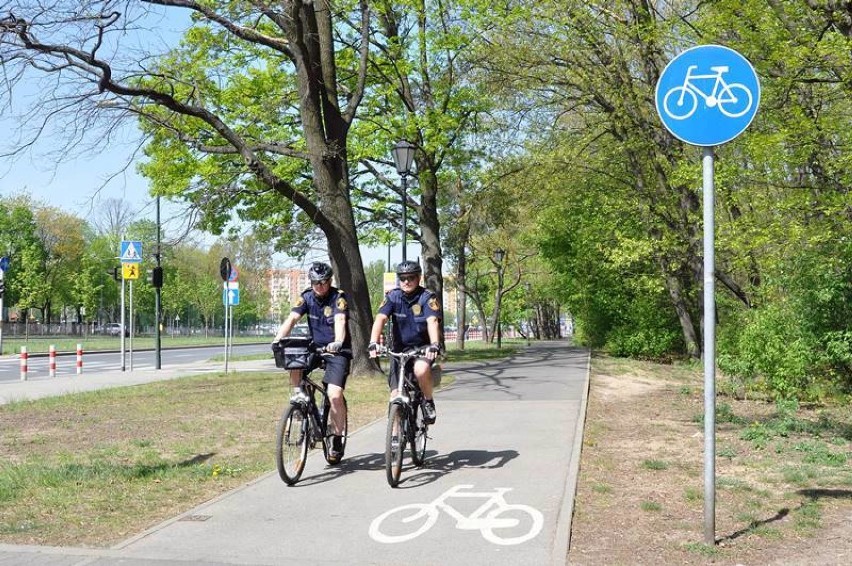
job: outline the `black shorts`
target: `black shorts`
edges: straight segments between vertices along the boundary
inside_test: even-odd
[[[341,354],[337,354],[325,359],[325,374],[323,378],[323,383],[336,385],[344,389],[350,371],[351,361],[351,357]],[[319,363],[319,361],[314,363]]]

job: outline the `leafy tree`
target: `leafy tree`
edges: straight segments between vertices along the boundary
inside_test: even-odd
[[[424,285],[440,295],[443,290],[443,268],[444,252],[441,245],[440,211],[442,183],[442,171],[459,160],[471,160],[472,138],[467,135],[475,128],[485,129],[482,124],[476,124],[476,117],[491,108],[491,100],[465,74],[471,67],[466,55],[479,40],[476,32],[467,26],[458,1],[440,2],[422,0],[375,2],[379,30],[371,37],[377,53],[370,59],[371,85],[362,108],[362,119],[355,127],[361,161],[378,181],[372,185],[378,192],[363,191],[377,203],[369,205],[372,212],[379,211],[382,227],[391,222],[401,231],[400,215],[388,204],[399,203],[405,197],[407,207],[415,221],[406,226],[410,237],[420,242],[424,267]],[[389,178],[372,162],[387,165],[390,148],[399,140],[407,140],[416,147],[412,171],[415,181],[404,196],[399,182]]]
[[[72,303],[72,294],[73,282],[79,269],[85,245],[85,221],[73,215],[56,208],[40,206],[35,209],[35,218],[37,226],[37,233],[45,253],[43,269],[45,280],[48,285],[48,293],[43,299],[41,304],[44,322],[50,324],[52,320],[51,313],[54,305],[65,307]]]
[[[368,52],[369,14],[366,1],[341,3],[332,9],[328,2],[285,1],[272,6],[266,2],[234,0],[214,3],[190,0],[143,0],[136,6],[120,0],[57,1],[46,11],[39,2],[23,0],[9,3],[7,15],[0,20],[0,45],[8,88],[36,71],[52,75],[65,92],[45,105],[67,107],[76,103],[83,113],[110,105],[140,119],[142,127],[151,137],[146,150],[150,162],[141,169],[153,179],[156,194],[180,195],[203,209],[207,225],[221,227],[226,216],[255,221],[263,218],[274,224],[301,214],[324,233],[340,284],[353,296],[353,338],[357,346],[356,370],[373,366],[364,355],[371,313],[352,209],[347,135],[363,95]],[[179,49],[159,58],[125,51],[120,37],[152,5],[185,10],[195,18]],[[125,57],[109,57],[108,51]]]

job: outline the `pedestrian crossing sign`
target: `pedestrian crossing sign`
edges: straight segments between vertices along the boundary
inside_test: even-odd
[[[123,279],[128,279],[132,280],[139,279],[140,267],[138,263],[134,263],[122,262],[122,273]]]
[[[121,241],[121,251],[119,259],[123,263],[137,263],[142,261],[142,245],[141,241]]]

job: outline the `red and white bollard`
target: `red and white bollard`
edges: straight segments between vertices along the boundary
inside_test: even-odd
[[[81,375],[83,367],[83,353],[82,344],[77,343],[76,352],[76,371],[77,375]]]
[[[54,345],[49,345],[49,377],[56,377],[56,351]]]
[[[21,346],[20,359],[20,377],[21,381],[27,381],[27,375],[28,367],[27,363],[28,357],[26,346]]]

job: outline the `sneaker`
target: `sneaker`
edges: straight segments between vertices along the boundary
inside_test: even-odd
[[[343,442],[342,436],[334,435],[332,438],[331,448],[329,452],[329,463],[338,463],[342,458],[344,454]]]
[[[436,420],[436,409],[435,404],[433,399],[429,399],[423,401],[424,417],[424,422],[427,424],[434,424]]]

